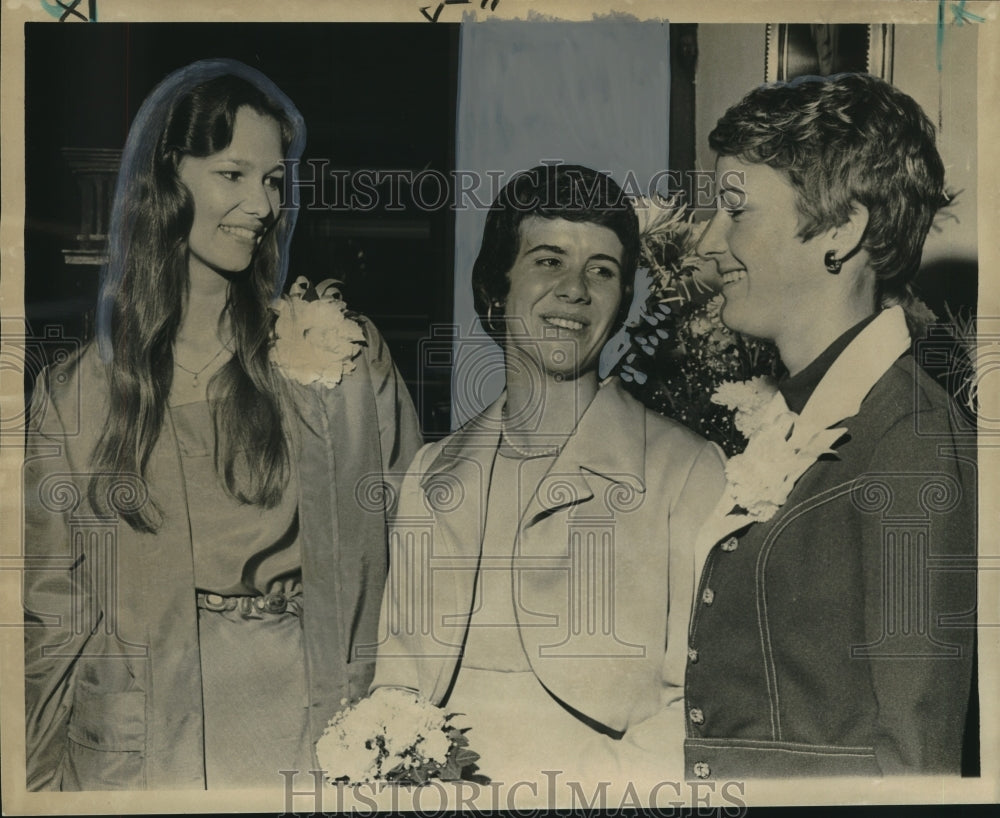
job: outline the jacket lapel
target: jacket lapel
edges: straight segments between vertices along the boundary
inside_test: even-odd
[[[382,472],[377,414],[363,357],[355,370],[332,390],[287,383],[299,422],[292,443],[298,448],[300,545],[307,613],[303,620],[313,738],[318,738],[341,699],[354,700],[368,688],[371,664],[359,661],[365,645],[355,640],[373,639],[378,623],[365,621],[366,612],[378,612],[370,600],[382,597],[387,557],[384,548],[371,547],[385,538],[385,520],[381,484]]]
[[[601,388],[580,419],[577,427],[543,479],[522,516],[521,528],[528,528],[545,516],[567,508],[589,502],[598,494],[604,499],[604,494],[618,486],[641,493],[645,491],[645,462],[644,435],[628,437],[640,441],[631,447],[622,445],[622,436],[608,433],[608,429],[644,430],[644,407],[626,395],[616,379]],[[552,543],[553,547],[564,550],[565,544]]]
[[[140,534],[119,519],[115,524],[116,554],[109,555],[117,575],[131,580],[111,584],[103,600],[106,629],[113,626],[116,643],[109,649],[109,657],[143,656],[134,660],[134,666],[144,673],[146,758],[144,786],[150,789],[204,787],[202,695],[193,555],[185,486],[175,431],[169,411],[147,464],[145,484],[161,515],[161,526],[155,534]],[[109,393],[105,371],[93,347],[81,358],[81,393],[89,402]],[[89,424],[81,424],[81,437],[73,444],[89,457],[98,435]]]
[[[857,414],[864,399],[897,358],[909,349],[911,341],[902,308],[895,306],[884,311],[862,331],[832,365],[810,397],[800,416],[802,422],[816,428],[829,428]],[[744,514],[731,514],[733,507],[725,492],[699,532],[696,544],[696,576],[700,576],[705,560],[716,543],[752,523]],[[789,409],[779,391],[765,411],[768,418]]]
[[[433,611],[455,613],[432,623],[436,647],[453,655],[423,664],[429,673],[420,683],[435,701],[443,697],[451,681],[471,615],[485,527],[489,490],[499,439],[504,395],[446,442],[421,479],[424,500],[434,523],[432,570],[448,572],[451,581],[440,575],[431,579]],[[617,382],[601,388],[535,493],[521,518],[518,556],[528,556],[537,565],[555,560],[565,570],[569,552],[568,516],[592,514],[602,520],[612,514],[619,493],[645,493],[644,407],[624,394]],[[537,662],[545,642],[554,640],[551,630],[528,627],[521,630],[524,647],[541,681],[576,701],[580,695],[567,692],[578,688],[579,680],[572,657],[556,656]],[[554,571],[517,571],[525,596],[550,600],[567,621],[567,570]],[[623,435],[608,435],[608,429],[623,428],[641,432],[625,436],[634,444],[622,446]]]
[[[645,489],[645,409],[613,382],[599,391],[531,500],[521,522],[515,556],[515,609],[525,653],[538,679],[551,692],[575,708],[617,730],[624,729],[633,690],[620,688],[627,674],[606,672],[608,660],[624,651],[635,659],[643,647],[623,645],[608,634],[604,618],[613,607],[614,595],[630,582],[615,578],[629,561],[613,551],[641,547],[622,533],[628,530],[620,516]],[[633,632],[628,623],[618,621],[623,632]],[[615,610],[615,616],[625,617],[623,605]],[[614,434],[616,429],[626,429],[628,434]]]
[[[490,407],[447,440],[423,476],[420,483],[425,505],[434,524],[430,558],[427,563],[427,582],[430,588],[433,641],[438,649],[452,658],[422,665],[428,676],[420,681],[434,701],[443,698],[450,684],[466,633],[472,609],[485,527],[489,488],[499,440],[502,408],[506,400],[505,392]]]
[[[827,428],[857,414],[865,397],[898,358],[910,348],[911,340],[902,308],[895,306],[884,311],[862,331],[832,365],[811,395],[801,415],[802,419],[814,426]]]
[[[434,513],[440,529],[441,543],[450,555],[463,556],[478,554],[484,533],[489,485],[500,436],[501,413],[506,397],[505,393],[479,416],[453,435],[444,445],[421,479],[421,485],[427,505]]]

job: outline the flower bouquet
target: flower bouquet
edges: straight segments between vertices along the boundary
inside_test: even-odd
[[[486,781],[482,775],[473,775],[479,755],[468,748],[467,728],[459,725],[459,714],[447,713],[412,691],[393,688],[379,688],[369,697],[340,711],[333,717],[316,745],[317,758],[328,781],[355,784],[378,781],[417,785],[424,784],[434,777],[442,781],[467,780]]]
[[[634,203],[640,226],[641,247],[640,268],[636,278],[637,290],[642,279],[648,280],[648,295],[630,317],[626,329],[629,341],[614,370],[634,396],[658,413],[671,417],[720,445],[729,456],[744,449],[747,437],[727,403],[712,399],[719,387],[728,382],[754,381],[758,389],[773,391],[773,383],[780,365],[775,347],[768,342],[746,337],[727,329],[720,318],[724,299],[703,275],[694,250],[704,225],[695,224],[691,213],[677,199],[639,197]]]
[[[313,289],[306,277],[298,277],[290,289],[289,294],[276,300],[271,308],[276,317],[272,333],[271,363],[286,377],[305,385],[316,383],[330,389],[339,384],[343,376],[356,368],[354,361],[366,343],[362,327],[348,310],[335,281],[331,279],[324,280]]]

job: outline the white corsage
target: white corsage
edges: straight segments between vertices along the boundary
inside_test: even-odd
[[[277,316],[274,328],[270,362],[279,369],[284,376],[305,385],[317,383],[330,389],[340,383],[344,374],[353,371],[356,367],[354,360],[360,353],[365,341],[361,324],[347,315],[347,307],[334,281],[328,278],[316,286],[314,299],[305,299],[311,285],[306,277],[298,277],[292,286],[288,295],[278,299],[271,307]]]
[[[379,688],[369,697],[340,711],[333,717],[316,745],[317,759],[328,781],[354,784],[366,782],[383,781],[421,785],[433,777],[444,781],[461,779],[464,771],[478,760],[479,755],[469,749],[465,733],[469,728],[458,725],[457,714],[449,714],[412,691],[393,688]]]
[[[772,379],[762,376],[757,376],[745,381],[725,381],[720,384],[710,398],[712,403],[725,406],[735,412],[733,424],[748,439],[761,424],[763,410],[768,406],[778,388]]]
[[[750,431],[748,444],[743,452],[731,458],[726,465],[727,486],[715,511],[698,538],[710,543],[717,542],[726,534],[751,522],[769,521],[786,501],[799,478],[823,455],[836,453],[833,448],[847,432],[847,428],[833,426],[857,415],[865,397],[898,357],[910,348],[911,342],[902,309],[896,306],[884,311],[862,331],[833,364],[813,392],[800,415],[790,411],[781,394],[756,380],[728,385],[712,396],[713,401],[745,413],[740,422]],[[775,394],[764,404],[764,389]]]
[[[742,453],[731,458],[726,465],[726,499],[752,522],[764,522],[771,519],[786,501],[795,484],[805,471],[823,455],[834,453],[832,447],[845,432],[844,428],[830,429],[812,427],[780,402],[772,401],[765,410],[758,412],[757,428],[750,436],[747,447]],[[784,411],[767,411],[778,402]]]

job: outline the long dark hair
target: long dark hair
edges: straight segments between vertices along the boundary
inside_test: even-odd
[[[188,238],[193,220],[193,201],[176,173],[181,157],[212,155],[230,145],[237,111],[245,106],[278,122],[290,182],[306,138],[302,117],[287,97],[261,73],[231,59],[196,62],[168,76],[144,101],[129,132],[117,183],[109,235],[109,260],[103,272],[97,312],[98,346],[110,380],[109,417],[92,456],[93,475],[88,489],[92,507],[106,512],[108,489],[118,474],[145,476],[149,458],[162,430],[174,371],[173,348],[188,293]],[[288,444],[282,422],[280,386],[269,368],[270,302],[282,291],[287,267],[287,251],[297,213],[284,208],[263,238],[247,272],[230,280],[225,310],[233,330],[234,357],[209,381],[208,398],[216,433],[215,463],[227,492],[242,502],[270,507],[279,502],[289,477]],[[155,498],[144,506],[120,515],[136,531],[155,532],[161,521]]]

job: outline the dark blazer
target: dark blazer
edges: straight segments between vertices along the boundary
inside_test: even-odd
[[[948,395],[905,354],[893,363],[868,392],[855,415],[833,425],[847,429],[832,455],[825,455],[804,473],[774,518],[715,537],[702,572],[689,632],[690,650],[686,679],[687,734],[684,763],[689,778],[854,774],[868,776],[907,773],[958,773],[972,670],[976,588],[976,443],[956,438]]]
[[[157,534],[140,534],[115,518],[97,517],[87,499],[91,453],[106,419],[107,377],[93,345],[74,360],[50,368],[38,380],[24,466],[26,571],[24,580],[27,780],[29,789],[161,789],[204,788],[201,682],[192,546],[176,435],[168,420],[149,459],[146,482],[124,476],[111,507],[150,495],[162,511],[163,523]],[[410,398],[378,331],[362,318],[367,344],[355,368],[333,390],[288,383],[296,418],[292,423],[300,490],[299,519],[305,607],[303,622],[312,738],[317,739],[343,698],[354,700],[366,692],[375,665],[352,654],[356,644],[374,639],[387,564],[385,491],[379,489],[383,474],[404,468],[420,444],[419,428]]]

